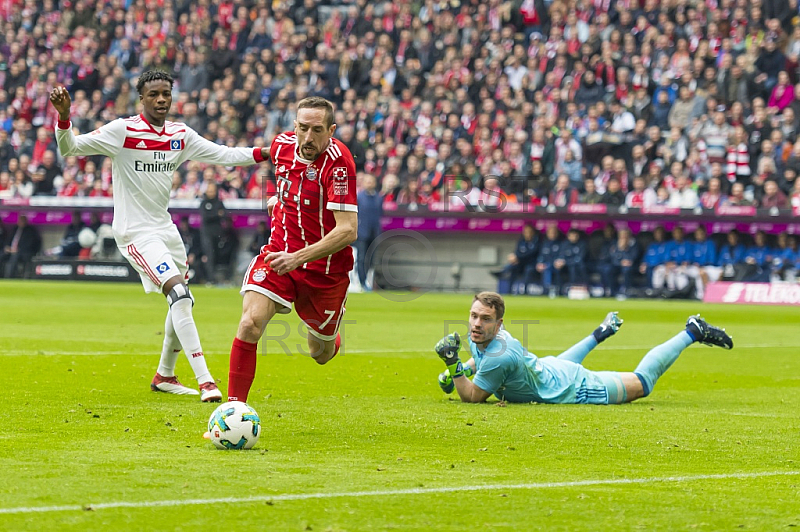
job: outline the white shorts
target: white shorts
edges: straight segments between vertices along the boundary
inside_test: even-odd
[[[167,280],[179,275],[188,283],[188,262],[184,245],[177,230],[173,231],[152,234],[145,238],[138,239],[134,242],[127,245],[118,245],[118,249],[140,275],[143,286],[146,293],[161,293],[161,288]]]

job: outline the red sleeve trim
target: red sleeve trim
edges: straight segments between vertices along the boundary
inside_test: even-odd
[[[71,128],[71,120],[63,121],[59,119],[58,121],[57,119],[57,125],[58,129],[65,130],[67,130]]]
[[[263,156],[262,148],[256,148],[258,147],[254,148],[253,156],[256,163],[258,163],[262,162],[266,160]]]

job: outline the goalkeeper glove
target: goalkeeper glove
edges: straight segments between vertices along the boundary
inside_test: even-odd
[[[598,344],[602,342],[609,337],[615,334],[619,329],[623,323],[622,319],[618,317],[618,311],[613,311],[608,313],[605,319],[597,329],[592,333]]]
[[[444,393],[448,394],[453,392],[455,387],[453,380],[448,369],[438,375],[438,382],[440,387]],[[475,374],[471,366],[467,364],[468,365],[463,365],[462,375],[468,378]]]
[[[459,333],[455,332],[444,337],[435,345],[434,349],[441,360],[443,360],[448,368],[451,377],[457,377],[463,375],[463,367],[458,355],[460,348],[460,338]]]

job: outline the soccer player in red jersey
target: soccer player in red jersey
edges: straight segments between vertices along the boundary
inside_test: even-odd
[[[270,153],[278,185],[277,201],[271,200],[272,229],[270,240],[248,267],[242,286],[243,310],[236,337],[233,342],[230,361],[228,400],[246,401],[255,375],[257,344],[275,313],[289,313],[293,305],[308,330],[308,350],[317,363],[325,364],[337,354],[340,341],[338,331],[343,315],[353,258],[349,245],[357,239],[357,206],[355,164],[352,155],[342,142],[334,138],[333,105],[322,97],[309,97],[298,102],[294,132],[282,132],[272,142]]]

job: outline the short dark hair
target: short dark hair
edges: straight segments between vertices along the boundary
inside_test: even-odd
[[[142,94],[146,83],[159,80],[168,82],[172,88],[174,81],[172,76],[165,71],[157,70],[150,70],[141,74],[136,85],[137,91],[141,96]]]
[[[304,108],[321,109],[325,109],[325,119],[326,127],[331,127],[334,122],[334,111],[332,103],[324,98],[316,96],[313,96],[302,99],[297,105],[297,110]]]
[[[474,297],[473,302],[478,301],[483,304],[483,305],[494,309],[496,314],[496,319],[498,320],[503,318],[505,310],[505,305],[503,297],[499,293],[488,291],[478,293]]]

